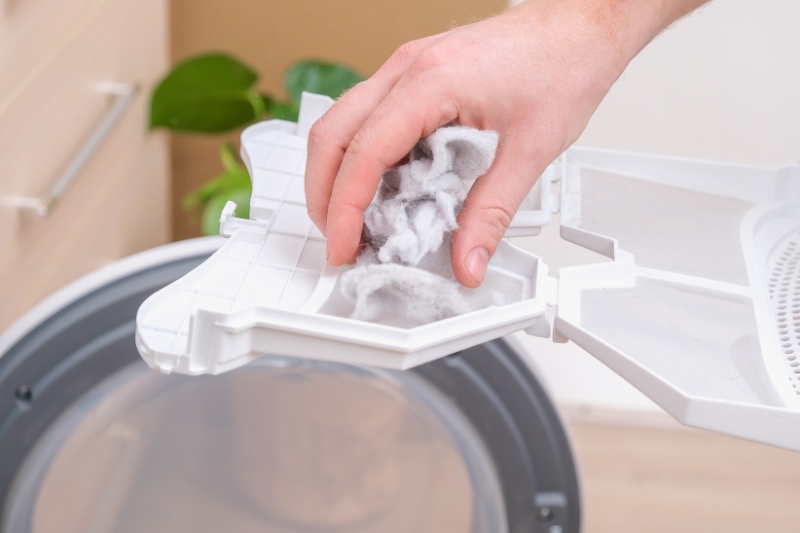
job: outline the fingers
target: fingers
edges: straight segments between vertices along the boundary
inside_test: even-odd
[[[326,222],[328,205],[336,176],[346,150],[352,139],[364,121],[395,84],[401,72],[391,72],[377,79],[370,79],[356,86],[342,97],[330,110],[313,125],[308,137],[308,154],[305,173],[305,192],[309,216],[322,233],[326,235]]]
[[[308,154],[305,176],[305,191],[309,215],[317,227],[325,234],[328,206],[335,179],[347,148],[357,132],[367,118],[387,95],[413,62],[419,52],[439,36],[433,36],[407,43],[395,52],[385,64],[369,79],[357,85],[342,96],[321,119],[316,122],[309,133],[308,144]]]
[[[354,261],[357,255],[363,223],[363,213],[372,201],[383,173],[408,154],[420,138],[430,135],[435,129],[457,118],[458,114],[457,107],[442,93],[432,93],[431,88],[441,85],[431,80],[398,84],[367,119],[352,140],[342,160],[341,168],[334,182],[327,218],[328,262],[337,265]]]
[[[460,283],[471,288],[478,287],[484,280],[489,260],[494,253],[499,242],[503,237],[517,210],[543,169],[539,169],[535,162],[544,160],[529,147],[531,141],[525,142],[526,135],[513,136],[502,137],[495,161],[487,174],[476,181],[469,193],[458,219],[458,227],[451,241],[451,256],[453,272]]]

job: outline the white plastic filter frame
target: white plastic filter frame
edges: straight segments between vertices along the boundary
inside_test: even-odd
[[[273,119],[250,127],[242,133],[242,157],[253,179],[250,221],[233,218],[234,205],[229,203],[221,217],[221,233],[230,239],[219,251],[194,271],[148,299],[141,307],[137,316],[137,346],[147,363],[163,371],[190,374],[219,373],[231,370],[267,353],[401,369],[410,368],[518,330],[549,337],[551,327],[545,314],[548,279],[539,258],[503,242],[492,260],[482,289],[467,292],[470,299],[486,302],[483,309],[422,326],[409,328],[351,320],[346,313],[329,314],[324,306],[337,298],[336,282],[344,269],[332,267],[325,262],[325,240],[307,216],[304,192],[305,144],[310,125],[331,105],[332,99],[304,93],[298,124]]]
[[[561,233],[564,238],[612,258],[614,262],[561,269],[556,326],[558,333],[572,340],[622,376],[683,423],[800,451],[800,404],[794,347],[800,335],[800,292],[797,288],[800,271],[796,254],[800,224],[800,166],[770,169],[576,148],[568,151],[563,161]]]
[[[612,258],[614,262],[561,269],[560,280],[547,277],[547,268],[539,258],[503,241],[491,262],[485,285],[469,296],[486,302],[480,310],[422,326],[408,328],[353,320],[335,303],[340,270],[325,263],[324,240],[306,215],[303,188],[306,137],[311,125],[333,101],[304,93],[298,124],[275,120],[253,125],[242,133],[242,155],[254,182],[250,220],[235,219],[231,203],[222,215],[221,233],[230,239],[202,266],[145,301],[137,317],[137,347],[151,367],[188,374],[219,373],[241,366],[265,353],[400,369],[409,368],[521,329],[546,338],[552,333],[546,310],[555,305],[555,340],[573,340],[641,390],[681,422],[800,451],[800,232],[800,167],[757,168],[572,147],[544,173],[515,218],[506,236],[534,235],[561,209],[561,237]],[[552,188],[560,182],[560,201]]]

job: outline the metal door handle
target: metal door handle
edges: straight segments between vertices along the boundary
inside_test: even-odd
[[[97,88],[101,93],[113,95],[114,99],[97,125],[54,180],[52,185],[46,195],[38,198],[28,197],[17,197],[10,199],[12,204],[19,209],[30,211],[41,217],[48,217],[82,172],[134,102],[138,92],[138,86],[134,85],[117,83],[103,83]]]

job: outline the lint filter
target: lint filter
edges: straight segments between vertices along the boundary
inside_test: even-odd
[[[338,294],[337,282],[348,267],[333,267],[326,263],[325,239],[307,216],[304,191],[306,142],[310,126],[332,105],[331,98],[303,93],[298,123],[273,119],[250,126],[241,135],[242,156],[253,182],[249,220],[234,217],[235,205],[229,201],[221,217],[221,232],[228,240],[211,257],[187,275],[149,297],[138,310],[136,340],[138,350],[151,368],[191,375],[223,373],[269,354],[405,370],[519,330],[557,342],[573,341],[646,394],[680,422],[800,451],[800,165],[765,168],[575,147],[569,149],[543,173],[512,222],[507,237],[536,235],[560,210],[561,238],[608,257],[611,262],[563,268],[555,279],[540,258],[503,240],[490,262],[486,280],[474,297],[490,302],[484,308],[419,326],[354,320]]]

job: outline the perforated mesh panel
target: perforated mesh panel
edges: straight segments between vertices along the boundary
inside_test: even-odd
[[[800,230],[791,234],[781,242],[772,256],[768,269],[769,274],[768,285],[773,316],[777,329],[778,337],[784,356],[790,380],[796,393],[800,396]]]

